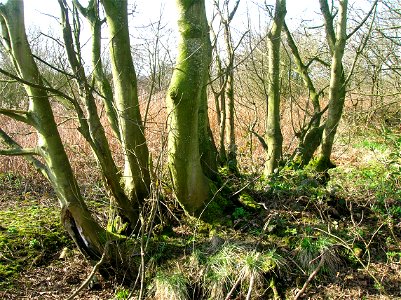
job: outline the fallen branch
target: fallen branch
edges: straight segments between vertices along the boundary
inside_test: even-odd
[[[298,292],[294,298],[294,300],[300,299],[298,298],[304,293],[306,289],[309,284],[318,273],[322,267],[324,262],[324,254],[322,254],[321,257],[320,261],[316,268],[315,269],[310,275],[304,284],[302,288]]]
[[[71,296],[66,299],[67,300],[71,300],[76,297],[79,293],[83,289],[88,285],[95,274],[99,268],[103,263],[107,253],[108,243],[105,246],[103,253],[100,259],[93,268],[91,272],[87,278],[81,285],[80,287],[75,290]]]

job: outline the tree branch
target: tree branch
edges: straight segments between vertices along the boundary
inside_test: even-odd
[[[345,87],[346,86],[350,80],[358,61],[358,59],[362,52],[366,46],[370,36],[373,29],[374,22],[374,18],[372,18],[372,21],[369,27],[369,30],[364,39],[362,37],[362,41],[360,45],[359,45],[355,55],[354,61],[353,62],[349,73],[347,77],[344,82]],[[374,16],[376,13],[376,5],[375,5],[371,8],[373,9],[374,7]],[[371,14],[372,10],[369,12],[369,16]],[[377,5],[377,0],[375,2]],[[364,23],[366,21],[365,19]]]
[[[33,125],[30,119],[27,111],[20,110],[6,109],[0,108],[0,114],[4,115],[13,119],[17,121],[22,122],[29,125]]]
[[[336,34],[334,29],[334,25],[333,23],[334,17],[330,11],[330,9],[327,0],[319,0],[320,5],[320,9],[323,15],[325,22],[326,38],[328,42],[330,50],[332,53],[334,51],[334,47],[336,39]]]
[[[238,8],[240,0],[237,0],[234,6],[234,7],[230,13],[229,12],[228,18],[228,22],[229,24],[232,20]],[[228,3],[227,4],[228,6]]]
[[[268,146],[264,138],[259,134],[255,131],[254,130],[250,130],[251,133],[255,135],[261,144],[264,150],[267,151],[268,151]]]
[[[371,8],[368,13],[358,26],[355,27],[353,31],[349,34],[347,35],[346,39],[348,39],[354,35],[365,23],[372,13],[376,7],[378,2],[378,0],[376,0],[373,4]]]
[[[60,96],[64,98],[73,104],[76,102],[73,98],[58,90],[53,88],[44,86],[39,84],[33,83],[23,79],[9,72],[4,70],[5,69],[0,68],[0,73],[9,77],[15,80],[26,85],[53,93],[58,96]]]
[[[324,254],[321,254],[321,258],[319,263],[315,269],[310,275],[304,284],[302,288],[298,292],[294,298],[294,300],[300,299],[299,298],[305,291],[308,285],[313,279],[315,277],[322,267],[325,260],[324,258]]]
[[[41,155],[40,154],[37,148],[17,148],[13,149],[0,149],[0,155],[15,156],[37,155]]]
[[[69,73],[66,71],[56,67],[42,59],[36,55],[33,54],[33,57],[38,60],[42,63],[54,70],[64,75],[65,75],[70,78],[75,78],[75,76],[74,75]]]
[[[24,154],[25,159],[33,165],[38,171],[42,173],[42,175],[46,177],[45,178],[49,179],[50,170],[41,162],[37,159],[31,154]],[[22,147],[12,138],[0,128],[0,139],[3,143],[11,148],[11,149],[16,150],[22,150]],[[39,152],[37,148],[37,152]]]
[[[103,263],[105,259],[106,255],[108,251],[108,246],[110,242],[107,242],[104,248],[103,254],[102,255],[100,259],[93,268],[91,272],[87,278],[81,285],[78,289],[75,290],[71,296],[67,298],[67,300],[71,300],[77,296],[81,290],[85,288],[90,282],[93,277],[97,271]]]

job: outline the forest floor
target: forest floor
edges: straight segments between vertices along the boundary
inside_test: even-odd
[[[352,144],[345,138],[337,140],[336,158],[337,168],[324,175],[307,170],[294,171],[288,166],[269,182],[252,175],[233,176],[222,172],[230,198],[234,204],[219,223],[211,224],[183,218],[179,211],[172,211],[178,218],[156,218],[154,241],[147,254],[146,294],[149,299],[201,299],[203,294],[212,299],[224,299],[233,286],[232,299],[269,299],[275,296],[292,300],[307,281],[302,299],[401,299],[401,133],[388,131],[384,134],[367,134],[353,139]],[[77,250],[62,228],[59,219],[58,203],[49,185],[34,175],[24,176],[9,172],[0,174],[0,299],[67,299],[90,274],[92,267]],[[96,284],[81,291],[75,299],[135,299],[137,291],[105,280],[99,275]],[[90,207],[107,209],[107,202],[98,186],[88,186],[87,190],[91,200]]]

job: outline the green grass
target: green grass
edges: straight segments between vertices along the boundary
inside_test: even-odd
[[[0,289],[4,289],[10,286],[17,277],[20,271],[44,263],[64,246],[71,245],[71,241],[66,235],[60,223],[59,211],[57,207],[53,206],[49,207],[48,203],[41,203],[34,193],[29,192],[25,193],[20,193],[22,179],[17,176],[12,180],[11,174],[0,176],[0,185],[5,183],[14,185],[10,187],[15,191],[10,198],[2,196],[1,200],[3,208],[0,212]]]

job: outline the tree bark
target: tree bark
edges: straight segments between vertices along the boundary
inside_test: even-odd
[[[168,91],[167,98],[168,125],[169,129],[168,145],[169,165],[175,192],[178,201],[189,214],[197,214],[204,205],[209,197],[209,182],[202,169],[199,150],[199,110],[202,104],[202,90],[207,83],[209,63],[211,58],[209,34],[204,0],[177,0],[177,6],[179,14],[178,24],[180,37],[176,64]]]
[[[37,133],[39,153],[45,162],[47,177],[52,184],[61,205],[63,224],[81,251],[89,258],[96,259],[101,256],[107,236],[106,232],[93,218],[83,200],[61,140],[47,94],[44,90],[28,85],[24,85],[29,98],[28,116]],[[31,52],[25,32],[23,4],[23,0],[12,0],[0,6],[3,40],[7,45],[9,53],[13,58],[18,75],[28,82],[39,85],[43,85],[38,69]]]
[[[74,41],[69,18],[69,12],[65,0],[59,0],[61,10],[63,31],[63,36],[68,59],[79,91],[82,102],[86,110],[86,116],[79,115],[79,119],[81,126],[81,132],[90,145],[100,168],[102,177],[106,190],[111,198],[116,202],[117,211],[122,220],[129,223],[129,227],[133,230],[139,218],[139,208],[137,204],[135,209],[120,184],[122,177],[114,161],[104,129],[98,114],[96,102],[93,94],[93,90],[88,81],[81,61],[77,55],[81,49],[73,49],[78,47],[76,40]],[[87,126],[87,130],[82,129]]]
[[[132,201],[141,203],[149,194],[150,190],[149,154],[144,133],[144,127],[142,123],[137,92],[137,79],[131,55],[130,41],[129,36],[128,23],[127,0],[102,0],[105,11],[110,37],[110,52],[116,105],[120,130],[122,146],[124,154],[125,163],[123,176],[126,194]]]
[[[278,167],[281,158],[283,137],[281,132],[280,123],[280,59],[281,37],[281,33],[286,13],[286,0],[276,0],[274,17],[272,26],[268,36],[269,62],[269,71],[268,76],[269,92],[267,108],[266,129],[266,141],[268,148],[264,174],[268,176],[272,175]]]
[[[328,9],[327,0],[320,0],[322,12],[325,18],[325,22],[327,37],[332,55],[330,84],[329,97],[328,114],[323,133],[322,142],[319,156],[316,165],[316,169],[320,171],[324,171],[335,166],[331,161],[331,155],[335,136],[339,122],[341,118],[344,105],[346,91],[345,88],[345,76],[342,62],[347,38],[346,27],[347,29],[347,12],[348,0],[343,0],[339,1],[339,7],[337,28],[334,34],[333,17]]]

